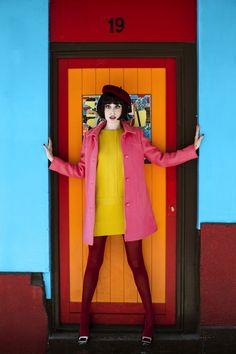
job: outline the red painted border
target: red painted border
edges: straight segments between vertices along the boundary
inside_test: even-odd
[[[144,312],[142,304],[132,303],[116,303],[115,307],[113,303],[92,303],[91,310],[91,312],[97,312],[101,314],[102,313],[111,312],[114,314],[126,314],[124,313],[133,314],[143,314]],[[153,308],[161,314],[165,314],[166,309],[166,305],[164,304],[153,304]],[[70,305],[70,312],[80,312],[81,310],[81,303],[75,303],[71,302]]]
[[[86,1],[64,0],[50,0],[50,41],[55,42],[155,42],[196,42],[196,23],[197,9],[196,0],[183,0],[179,1],[173,0],[160,1],[154,0],[150,0],[146,3],[139,1],[134,2],[123,0],[119,0],[119,6],[117,2],[109,1],[102,1],[94,0]],[[108,20],[112,18],[122,17],[125,22],[125,27],[122,32],[110,31]]]
[[[125,303],[115,303],[115,307],[113,303],[92,303],[91,310],[93,317],[93,323],[101,324],[103,323],[124,324],[136,324],[143,323],[144,315],[143,304]],[[154,313],[157,313],[156,318],[157,323],[168,324],[170,323],[166,319],[166,304],[153,304]],[[70,316],[69,323],[79,323],[80,319],[81,303],[70,303]]]
[[[166,68],[167,72],[166,90],[167,92],[167,105],[166,109],[167,117],[167,134],[166,138],[168,151],[176,149],[176,96],[175,59],[171,58],[162,59],[154,58],[91,58],[59,59],[59,86],[58,121],[59,154],[63,159],[68,159],[68,68],[121,67],[151,67]],[[175,168],[167,168],[167,176],[167,242],[166,284],[166,304],[164,304],[166,311],[166,315],[157,313],[156,318],[158,324],[175,324],[176,318],[176,235],[176,212],[170,212],[169,206],[176,206],[176,193]],[[70,311],[76,304],[70,303],[69,274],[69,225],[68,202],[68,179],[60,175],[59,180],[59,231],[64,237],[59,237],[60,251],[60,311],[62,323],[71,323],[79,321],[79,314]],[[109,322],[110,314],[99,315],[95,316],[98,322],[105,320]],[[117,307],[117,303],[109,304],[109,311],[114,312]],[[127,319],[125,314],[119,315],[119,323]],[[158,313],[161,308],[159,304],[154,305]],[[100,309],[100,304],[93,304],[94,309]]]

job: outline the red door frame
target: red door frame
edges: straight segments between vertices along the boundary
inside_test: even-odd
[[[58,97],[58,154],[67,161],[68,157],[68,69],[71,68],[121,67],[166,68],[166,120],[167,124],[166,131],[166,150],[171,151],[176,150],[176,60],[173,58],[141,58],[102,58],[87,58],[83,59],[73,58],[59,60]],[[168,168],[166,171],[166,201],[167,199],[166,222],[167,229],[166,240],[166,304],[154,304],[154,311],[157,312],[156,321],[158,324],[169,325],[175,324],[176,320],[176,213],[171,211],[171,207],[176,208],[176,168]],[[59,234],[64,236],[59,236],[60,281],[60,319],[62,323],[75,323],[79,321],[80,304],[70,302],[69,275],[69,246],[68,181],[67,177],[59,176]],[[114,322],[114,315],[116,318],[116,323],[139,323],[143,312],[141,304],[111,304],[100,303],[92,305],[93,310],[100,313],[105,311],[106,315],[95,315],[95,322],[101,323],[105,320],[105,323]],[[120,314],[127,311],[133,315],[128,317]]]

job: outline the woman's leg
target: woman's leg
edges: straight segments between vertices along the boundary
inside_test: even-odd
[[[83,285],[82,304],[81,308],[80,329],[80,336],[89,336],[89,312],[92,299],[94,293],[97,285],[99,273],[103,261],[105,246],[107,236],[100,236],[98,237],[94,237],[94,242],[93,246],[89,246],[89,251],[86,269],[84,276]]]
[[[143,332],[142,336],[153,337],[153,315],[151,295],[148,277],[143,258],[142,247],[142,240],[135,241],[125,242],[125,245],[128,263],[133,273],[134,279],[142,301],[144,307],[145,313],[145,323]]]

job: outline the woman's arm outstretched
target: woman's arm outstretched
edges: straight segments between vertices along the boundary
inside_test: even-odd
[[[85,136],[84,138],[80,155],[80,159],[78,163],[74,164],[65,161],[53,155],[53,146],[51,138],[49,137],[48,141],[48,145],[44,144],[43,145],[44,148],[48,159],[51,163],[49,167],[50,170],[54,171],[66,176],[70,177],[79,178],[83,178],[85,175]]]
[[[140,133],[141,137],[142,147],[143,145],[144,156],[150,161],[160,166],[165,167],[177,166],[178,165],[186,162],[190,160],[198,157],[196,151],[199,147],[204,136],[205,135],[200,135],[200,129],[198,125],[197,125],[194,139],[194,143],[182,149],[177,150],[173,152],[167,152],[163,153],[156,147],[152,145],[149,139],[144,136],[142,132]]]

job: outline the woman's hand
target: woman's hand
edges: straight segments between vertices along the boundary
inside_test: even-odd
[[[197,123],[195,136],[194,141],[194,146],[196,151],[200,146],[201,142],[204,137],[204,134],[201,134],[200,136],[200,127]]]
[[[52,141],[50,137],[49,137],[48,141],[48,145],[44,144],[43,145],[44,148],[48,159],[49,159],[51,163],[53,159],[53,154]]]

